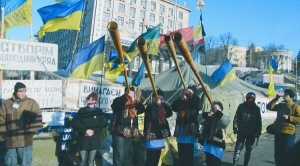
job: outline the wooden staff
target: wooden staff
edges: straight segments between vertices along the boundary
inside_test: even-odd
[[[179,74],[181,80],[185,90],[186,86],[184,79],[183,78],[183,77],[182,73],[178,64],[177,57],[173,42],[172,41],[170,36],[168,35],[167,34],[164,38],[164,40],[171,55],[171,57],[173,60],[175,64],[177,70]]]
[[[196,76],[202,87],[211,105],[213,105],[213,101],[210,96],[201,77],[198,72],[195,65],[189,50],[181,34],[182,33],[177,32],[173,35],[173,39],[178,48],[182,54],[184,58],[187,62]]]
[[[146,69],[148,73],[150,81],[151,81],[152,88],[153,88],[156,99],[158,99],[158,96],[154,80],[152,75],[152,71],[150,67],[150,63],[149,58],[147,51],[147,44],[144,38],[138,38],[137,43],[140,53],[142,57],[142,59],[145,64]]]
[[[130,86],[128,82],[128,78],[126,69],[126,65],[124,61],[123,53],[122,48],[120,37],[119,31],[118,28],[118,24],[116,22],[112,21],[108,23],[107,28],[112,39],[116,50],[121,63],[125,67],[124,70],[125,83],[128,91],[130,91]]]

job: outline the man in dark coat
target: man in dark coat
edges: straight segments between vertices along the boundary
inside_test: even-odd
[[[237,134],[237,138],[233,159],[233,166],[237,166],[239,158],[241,151],[243,149],[244,143],[246,148],[244,160],[244,166],[247,166],[249,162],[253,145],[256,137],[258,139],[261,133],[262,123],[260,109],[255,103],[256,95],[252,92],[250,92],[246,94],[246,101],[238,106],[234,119],[233,124],[233,128],[234,134]]]

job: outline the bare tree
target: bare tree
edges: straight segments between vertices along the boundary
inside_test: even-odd
[[[205,48],[206,50],[204,55],[203,53],[201,59],[206,59],[201,62],[202,65],[208,65],[213,63],[214,59],[214,49],[217,45],[218,41],[216,37],[212,36],[209,36],[205,38]]]
[[[227,34],[223,34],[219,36],[219,40],[222,48],[223,48],[224,52],[223,53],[223,59],[224,57],[223,61],[227,59],[231,59],[231,58],[233,54],[232,49],[233,51],[234,45],[235,47],[238,43],[238,40],[232,37],[234,36],[230,33],[225,33]]]

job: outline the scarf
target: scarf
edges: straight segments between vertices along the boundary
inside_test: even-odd
[[[128,117],[128,113],[131,120],[132,119],[137,116],[137,114],[135,108],[135,103],[129,95],[126,95],[127,102],[126,100],[125,105],[125,106],[129,108],[126,108],[125,115],[124,117],[126,117],[124,118]]]

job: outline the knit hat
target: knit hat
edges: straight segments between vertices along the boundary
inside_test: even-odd
[[[14,87],[14,92],[25,91],[26,91],[26,87],[23,83],[19,82],[17,82]]]
[[[287,89],[283,92],[286,93],[290,96],[290,98],[294,98],[295,94],[291,89]]]

